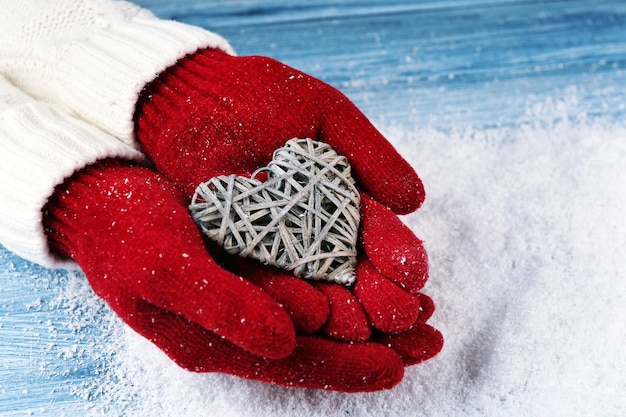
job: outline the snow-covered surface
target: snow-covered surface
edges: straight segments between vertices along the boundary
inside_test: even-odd
[[[212,28],[227,37],[241,54],[268,54],[328,81],[350,95],[416,168],[427,186],[427,200],[422,209],[404,219],[426,243],[431,262],[431,279],[426,289],[438,305],[432,323],[444,333],[447,345],[435,359],[407,370],[405,380],[392,391],[355,395],[287,389],[220,375],[196,375],[178,369],[154,347],[130,331],[94,296],[81,274],[41,269],[0,248],[0,415],[9,416],[384,416],[626,416],[626,281],[622,263],[626,257],[626,7],[621,1],[511,2],[452,0],[446,2],[384,1],[341,2],[233,1],[181,2],[144,0],[140,3],[159,14]]]

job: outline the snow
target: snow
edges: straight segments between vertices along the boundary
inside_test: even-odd
[[[438,303],[437,321],[447,340],[444,352],[432,363],[434,380],[428,383],[440,395],[439,404],[454,404],[456,415],[531,415],[535,416],[622,415],[626,412],[626,355],[622,352],[626,335],[626,288],[619,263],[626,255],[626,223],[622,220],[626,199],[624,160],[626,156],[626,126],[583,120],[523,126],[512,129],[455,132],[445,135],[434,132],[415,132],[414,137],[428,137],[409,151],[430,192],[425,209],[408,220],[415,231],[426,240],[432,264],[430,292]],[[451,415],[427,399],[424,405],[431,415]],[[414,374],[424,377],[418,368]]]
[[[103,306],[89,291],[81,275],[72,275],[60,295],[68,306],[81,300],[70,322],[81,322],[83,315],[101,322],[104,357],[110,361],[103,376],[83,388],[82,396],[96,398],[88,407],[89,415],[162,416],[370,416],[495,416],[528,415],[537,416],[626,415],[626,359],[622,346],[626,340],[626,288],[620,261],[626,257],[626,223],[621,212],[626,205],[626,169],[626,124],[587,118],[572,108],[568,111],[576,117],[503,128],[461,128],[446,132],[428,127],[379,126],[421,174],[428,190],[427,202],[418,212],[403,219],[426,243],[431,262],[431,279],[425,290],[438,304],[432,323],[444,333],[447,344],[434,360],[408,369],[404,381],[392,391],[354,395],[282,388],[217,374],[199,375],[180,370],[152,345],[123,326],[112,313],[96,314]],[[542,103],[543,111],[562,114],[564,103]]]

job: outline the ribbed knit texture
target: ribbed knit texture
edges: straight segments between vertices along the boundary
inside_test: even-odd
[[[160,346],[177,363],[183,368],[198,372],[222,372],[249,379],[290,387],[321,389],[348,392],[368,392],[392,388],[400,382],[404,374],[404,359],[387,346],[375,343],[357,344],[349,344],[339,343],[313,336],[299,336],[293,354],[281,360],[269,360],[254,356],[236,347],[193,323],[189,323],[178,316],[171,319],[155,311],[145,315],[136,315],[132,317],[133,325],[141,327],[149,325],[152,330],[151,339],[160,341]]]
[[[143,86],[165,69],[187,54],[206,47],[219,48],[232,53],[232,49],[224,39],[206,30],[177,22],[157,19],[151,12],[129,3],[104,0],[86,0],[24,1],[0,0],[1,14],[12,16],[0,25],[0,72],[24,91],[39,99],[55,103],[70,113],[85,120],[129,145],[134,146],[133,115],[137,98]]]
[[[406,366],[414,365],[425,361],[433,357],[442,350],[444,340],[442,334],[431,326],[425,323],[418,322],[409,330],[396,335],[386,335],[379,333],[372,338],[373,341],[388,347],[398,353]]]
[[[0,207],[0,242],[6,247],[24,258],[48,267],[76,267],[71,260],[50,253],[42,225],[42,210],[55,188],[76,171],[100,159],[115,157],[142,161],[145,157],[137,151],[85,122],[74,118],[48,104],[37,102],[16,88],[0,75],[0,179],[0,193],[2,200]]]
[[[317,288],[328,297],[330,305],[330,316],[323,329],[324,334],[332,338],[349,342],[360,342],[368,340],[371,335],[371,325],[362,306],[352,292],[343,286],[323,283],[318,283]]]
[[[410,293],[418,295],[428,279],[428,257],[422,241],[389,209],[365,194],[361,198],[361,212],[362,216],[360,236],[360,240],[367,256],[379,272]]]
[[[74,172],[100,159],[111,157],[141,160],[134,134],[133,117],[138,96],[142,88],[162,71],[187,54],[204,47],[216,47],[232,53],[232,49],[223,38],[197,27],[158,19],[149,11],[123,1],[95,0],[16,1],[0,0],[2,15],[11,17],[0,24],[0,72],[23,92],[19,91],[0,76],[0,109],[4,109],[0,123],[0,175],[11,180],[0,183],[3,201],[0,207],[0,243],[23,257],[46,266],[73,267],[73,262],[50,255],[41,225],[41,209],[55,187]],[[45,106],[33,99],[49,102]]]
[[[304,280],[286,272],[273,267],[259,265],[256,261],[244,258],[238,258],[236,262],[236,271],[272,297],[276,301],[288,312],[298,333],[308,334],[316,332],[329,320],[330,308],[329,299],[321,292],[316,290],[311,284]]]
[[[325,83],[269,58],[259,57],[232,57],[219,50],[203,50],[185,58],[163,73],[142,92],[136,114],[137,138],[158,169],[183,189],[190,199],[199,184],[216,175],[225,174],[248,175],[269,162],[275,149],[294,137],[309,137],[326,141],[348,158],[356,174],[358,185],[400,213],[417,208],[424,196],[421,183],[414,171],[344,95]],[[421,243],[389,208],[365,194],[366,200],[363,209],[366,238],[362,240],[373,262],[363,257],[357,269],[357,283],[352,294],[327,288],[322,291],[330,301],[330,319],[322,329],[327,336],[346,341],[361,341],[369,338],[370,326],[389,334],[395,334],[409,329],[418,318],[419,300],[408,291],[422,288],[427,275],[427,259]],[[276,294],[281,293],[283,306],[300,305],[303,311],[318,311],[314,305],[309,306],[288,288],[280,288],[289,281],[274,279],[265,272],[260,280],[251,268],[244,276]],[[347,304],[351,300],[360,305],[354,308]]]
[[[368,259],[360,259],[358,264],[356,273],[358,278],[354,291],[355,296],[360,302],[374,327],[388,334],[399,333],[408,329],[417,321],[419,313],[419,299],[406,292],[389,280],[382,277]]]
[[[360,185],[379,202],[400,214],[418,208],[425,196],[420,180],[412,169],[345,96],[324,83],[268,58],[234,58],[227,41],[203,29],[157,19],[149,12],[129,3],[103,0],[0,2],[0,9],[12,18],[0,28],[0,72],[39,101],[23,95],[2,78],[0,88],[0,177],[16,179],[0,185],[5,199],[0,207],[0,238],[4,245],[27,258],[46,265],[70,265],[72,257],[85,272],[95,291],[133,328],[152,341],[182,366],[197,371],[218,371],[284,385],[349,391],[369,391],[393,387],[402,377],[402,362],[409,364],[436,353],[440,334],[421,322],[420,296],[391,269],[379,268],[384,256],[361,263],[368,272],[354,290],[328,286],[318,288],[273,274],[249,274],[268,294],[220,267],[209,255],[187,212],[185,199],[159,174],[112,158],[142,160],[134,134],[159,168],[189,195],[198,183],[220,173],[248,174],[268,161],[274,149],[292,137],[309,137],[326,141],[350,159]],[[299,331],[313,332],[350,342],[367,340],[373,331],[382,344],[342,344],[319,337],[294,337],[291,320],[268,295],[284,306]],[[399,269],[403,275],[416,269]],[[410,346],[431,346],[414,350]]]
[[[182,367],[197,372],[221,372],[281,385],[353,392],[372,391],[394,387],[403,377],[403,361],[396,352],[379,344],[349,345],[315,337],[295,339],[289,318],[270,298],[250,283],[222,269],[209,257],[199,233],[184,206],[185,198],[169,182],[150,170],[118,161],[102,161],[75,174],[60,187],[46,206],[44,220],[51,247],[63,254],[72,257],[81,266],[94,290],[126,323],[157,346]]]
[[[295,332],[287,314],[267,295],[250,283],[223,269],[210,257],[204,246],[202,237],[186,209],[184,198],[177,189],[161,176],[149,169],[131,166],[120,161],[103,161],[78,172],[59,187],[46,206],[44,219],[51,246],[63,254],[71,257],[80,265],[95,292],[110,304],[121,318],[132,323],[132,316],[146,314],[150,304],[170,315],[179,315],[223,337],[238,346],[255,354],[271,358],[281,358],[291,353],[295,342]],[[153,330],[149,327],[134,327],[140,333],[149,337]]]
[[[413,169],[355,106],[339,91],[327,84],[270,58],[262,57],[234,57],[217,50],[203,50],[180,61],[163,73],[145,89],[141,96],[136,115],[138,139],[159,170],[180,186],[191,196],[200,183],[220,174],[249,174],[270,161],[274,151],[291,138],[310,138],[329,143],[339,154],[348,158],[359,185],[376,199],[398,213],[408,213],[418,208],[425,196],[421,181]]]

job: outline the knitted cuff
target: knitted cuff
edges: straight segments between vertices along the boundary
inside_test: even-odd
[[[130,145],[135,147],[133,117],[136,103],[142,88],[164,70],[186,55],[203,48],[218,48],[230,53],[234,53],[227,41],[217,35],[200,28],[172,21],[159,20],[149,16],[138,16],[129,21],[116,22],[108,27],[94,29],[90,36],[69,44],[57,75],[58,85],[63,87],[57,91],[59,102],[66,106],[82,118]]]
[[[143,150],[152,158],[158,169],[179,185],[190,199],[199,184],[211,177],[204,175],[201,167],[190,166],[188,162],[189,158],[181,158],[181,150],[189,146],[189,137],[194,134],[194,130],[189,128],[190,120],[194,120],[194,114],[210,111],[214,97],[214,84],[219,82],[220,73],[215,64],[227,54],[217,49],[203,49],[185,57],[164,71],[143,89],[137,103],[135,119],[137,138]],[[162,132],[181,132],[181,134],[164,136]],[[210,102],[205,106],[206,101]]]
[[[76,171],[100,159],[117,157],[139,161],[143,160],[143,154],[88,124],[73,118],[41,102],[31,102],[18,105],[0,113],[0,193],[2,200],[0,207],[0,241],[6,248],[31,261],[50,267],[75,267],[71,261],[59,258],[50,252],[42,223],[42,210],[55,188]]]

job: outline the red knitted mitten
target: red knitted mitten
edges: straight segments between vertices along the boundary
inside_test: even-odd
[[[220,267],[208,253],[198,229],[188,213],[185,198],[168,180],[148,169],[129,165],[124,161],[109,160],[100,162],[77,173],[57,189],[45,208],[44,223],[51,247],[62,254],[72,257],[82,268],[94,290],[133,329],[154,343],[176,362],[187,369],[199,372],[221,372],[282,385],[353,392],[378,390],[393,387],[403,376],[403,360],[392,350],[378,343],[350,345],[314,337],[296,338],[290,317],[269,296],[250,283]]]
[[[53,248],[75,260],[82,268],[96,293],[108,302],[124,320],[134,312],[141,314],[143,303],[149,303],[193,321],[253,353],[272,358],[280,358],[292,353],[295,341],[295,333],[290,319],[272,299],[253,285],[218,266],[208,254],[199,231],[187,212],[183,196],[163,177],[148,169],[130,166],[114,160],[97,164],[81,171],[59,188],[46,207],[45,219],[50,243]],[[121,305],[132,301],[136,305],[131,308]]]
[[[358,185],[363,191],[362,206],[362,252],[357,268],[356,285],[349,294],[340,290],[330,290],[324,285],[320,291],[330,301],[331,319],[323,327],[327,335],[346,341],[366,340],[372,327],[386,334],[401,334],[418,322],[419,306],[418,293],[427,278],[427,258],[421,242],[401,223],[396,214],[408,213],[418,208],[424,199],[422,183],[411,167],[342,93],[325,83],[269,58],[261,57],[232,57],[218,50],[202,50],[181,60],[145,88],[136,109],[136,134],[144,149],[160,171],[183,189],[189,199],[198,185],[217,175],[228,174],[248,175],[269,162],[274,151],[291,138],[310,138],[329,143],[338,153],[348,158]],[[300,302],[290,289],[284,289],[284,273],[267,272],[267,268],[252,268],[240,273],[265,290],[269,288],[286,299],[280,305],[296,305],[306,312],[317,309]],[[359,301],[347,317],[336,309],[344,309],[348,299]],[[295,327],[313,330],[316,326],[308,322]],[[305,315],[291,313],[292,317]]]

